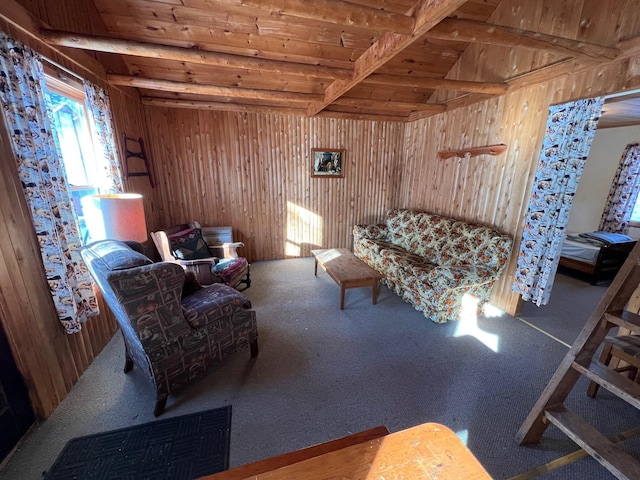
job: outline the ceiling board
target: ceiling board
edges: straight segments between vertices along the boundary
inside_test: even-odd
[[[598,128],[612,128],[626,126],[640,125],[640,92],[626,96],[619,96],[606,99],[603,108],[603,112],[598,123]]]
[[[227,102],[235,105],[286,106],[283,102],[250,99],[251,94],[242,90],[277,92],[294,96],[296,108],[302,108],[307,95],[324,96],[325,101],[316,103],[324,114],[379,115],[386,118],[400,107],[403,116],[409,116],[401,104],[448,104],[451,109],[487,95],[467,95],[459,83],[440,82],[437,89],[420,87],[392,79],[415,77],[472,81],[478,84],[464,85],[474,91],[489,92],[492,85],[544,68],[564,58],[578,58],[581,53],[569,51],[569,57],[541,48],[526,46],[526,36],[538,33],[569,39],[609,46],[620,40],[640,35],[640,0],[613,2],[572,2],[496,0],[429,0],[324,0],[311,4],[296,0],[94,0],[110,38],[147,43],[136,46],[135,55],[120,55],[132,76],[140,77],[137,82],[143,96],[215,101],[214,109]],[[382,31],[391,22],[405,32],[431,9],[441,9],[438,18],[448,16],[444,23],[421,37]],[[236,57],[207,56],[197,59],[177,53],[171,61],[169,49],[154,51],[154,44],[232,55]],[[459,20],[482,22],[474,28],[490,33],[460,41],[463,36]],[[161,88],[205,93],[230,88],[237,97],[213,98],[208,95],[177,94]],[[510,45],[499,44],[500,30],[494,25],[527,30],[510,38]],[[390,75],[385,82],[366,82],[370,70],[377,74]],[[616,105],[616,116],[628,120],[633,111]],[[327,67],[342,70],[321,71],[297,68],[299,64]],[[247,58],[285,63],[266,65],[242,60]],[[95,47],[95,51],[110,51],[103,45]],[[614,112],[603,115],[603,126]],[[343,96],[355,100],[339,104]],[[416,20],[398,16],[416,14]],[[344,89],[330,88],[339,84],[347,85]],[[185,89],[190,84],[205,86]],[[133,78],[119,80],[133,84]],[[171,86],[170,81],[184,84]]]

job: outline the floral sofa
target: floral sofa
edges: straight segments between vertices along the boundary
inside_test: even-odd
[[[202,287],[192,274],[173,262],[153,262],[144,255],[135,251],[125,243],[113,240],[102,240],[83,247],[81,254],[104,297],[105,301],[116,317],[124,338],[126,359],[125,373],[137,365],[153,382],[156,392],[155,416],[160,415],[163,411],[169,394],[191,381],[238,349],[250,347],[252,358],[258,355],[256,316],[247,297],[229,286],[220,284]]]
[[[365,225],[356,225],[353,230],[354,240],[354,254],[385,276],[384,283],[436,324],[459,319],[463,296],[468,294],[478,299],[478,309],[488,302],[493,284],[505,267],[511,251],[512,241],[510,237],[483,226],[424,212],[402,209],[394,209],[387,212],[385,224]]]

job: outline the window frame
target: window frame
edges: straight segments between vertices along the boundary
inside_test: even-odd
[[[86,96],[82,82],[69,77],[44,64],[45,86],[47,90],[67,98],[80,104],[82,108],[86,131],[89,132],[89,140],[91,147],[91,152],[95,161],[95,129],[91,121],[91,116],[86,103]],[[99,186],[94,184],[74,185],[67,182],[67,187],[73,199],[73,192],[95,188],[97,193],[100,191]],[[82,243],[85,244],[88,233],[84,224],[84,215],[79,215],[77,210],[74,215],[78,224]],[[61,160],[64,166],[64,157]],[[66,165],[64,169],[66,173]]]

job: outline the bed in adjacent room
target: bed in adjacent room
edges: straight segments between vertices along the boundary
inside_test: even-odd
[[[636,241],[625,235],[606,232],[590,232],[577,234],[568,234],[562,246],[559,265],[588,275],[592,286],[600,280],[611,278],[615,276],[630,252],[635,245]]]

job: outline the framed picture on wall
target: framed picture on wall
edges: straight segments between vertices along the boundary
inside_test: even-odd
[[[326,177],[328,178],[343,177],[343,169],[345,150],[343,149],[312,149],[312,177]]]

